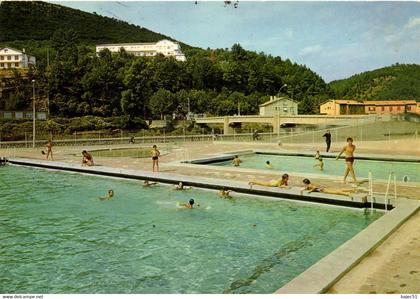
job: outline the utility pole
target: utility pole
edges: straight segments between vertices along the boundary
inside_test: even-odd
[[[35,81],[33,78],[32,82],[33,88],[33,148],[35,148],[35,143],[36,125],[36,117],[35,100]]]
[[[49,119],[50,116],[50,103],[49,92],[49,88],[47,91],[47,113]],[[47,48],[47,68],[49,65],[50,60],[49,57],[49,48]]]

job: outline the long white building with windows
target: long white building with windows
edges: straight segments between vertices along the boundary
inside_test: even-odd
[[[96,51],[97,53],[102,50],[107,49],[113,52],[119,52],[122,48],[128,53],[132,54],[136,56],[141,56],[150,57],[158,55],[156,54],[161,54],[165,56],[170,56],[175,57],[176,60],[182,61],[186,60],[185,56],[182,52],[179,43],[168,40],[164,39],[166,40],[161,40],[155,43],[132,43],[110,44],[102,44],[96,46]]]
[[[6,48],[0,48],[0,69],[10,69],[17,68],[15,69],[29,68],[29,66],[34,65],[35,65],[37,59],[33,56],[26,54],[24,49],[21,51],[8,47],[4,47]]]

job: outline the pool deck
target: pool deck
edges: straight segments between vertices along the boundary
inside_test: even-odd
[[[394,232],[389,235],[377,248],[372,251],[326,290],[327,293],[420,293],[420,227],[420,210],[412,216]],[[275,144],[228,142],[199,142],[182,144],[158,144],[159,147],[168,149],[168,154],[160,160],[160,175],[166,174],[170,177],[176,174],[192,177],[219,180],[226,182],[234,181],[244,188],[250,179],[268,180],[273,178],[273,171],[249,171],[244,169],[238,170],[233,168],[221,167],[224,169],[188,167],[180,167],[178,161],[183,160],[191,160],[206,157],[213,157],[227,152],[248,151],[289,151],[310,154],[314,148],[324,149],[325,144],[321,142],[313,144],[286,144],[281,147]],[[409,156],[420,158],[420,140],[411,140],[392,141],[377,141],[358,143],[357,156],[368,155],[390,157],[398,156],[402,158]],[[90,150],[104,148],[133,148],[141,146],[151,146],[146,144],[127,145],[68,147],[61,146],[54,147],[54,157],[57,162],[80,166],[80,153],[82,149]],[[94,162],[105,167],[127,171],[151,171],[151,164],[150,159],[118,158],[98,158]],[[22,158],[33,161],[37,160],[41,161],[40,148],[12,149],[0,148],[0,156],[5,156],[13,158]],[[410,199],[420,201],[419,186],[402,183],[398,183],[398,194]],[[341,178],[334,179],[313,175],[316,183],[336,187],[349,187],[341,183]],[[383,195],[386,185],[382,182],[375,179],[373,187],[376,195]],[[291,176],[289,185],[296,186],[301,185],[302,177]],[[333,143],[332,151],[333,155],[342,149]],[[398,211],[398,207],[391,212],[387,213],[386,217]]]

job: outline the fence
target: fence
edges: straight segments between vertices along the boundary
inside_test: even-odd
[[[333,142],[342,141],[349,137],[351,137],[359,142],[369,141],[390,140],[412,139],[416,140],[420,131],[420,123],[416,123],[397,120],[393,120],[388,122],[384,121],[380,121],[369,124],[353,125],[334,128],[330,128],[331,137]],[[282,143],[312,143],[323,142],[326,140],[322,137],[325,133],[325,129],[315,130],[309,132],[281,137],[276,140]]]

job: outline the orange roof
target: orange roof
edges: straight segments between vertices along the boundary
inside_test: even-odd
[[[340,104],[361,105],[405,105],[410,104],[415,105],[417,102],[414,100],[374,100],[366,101],[368,100],[363,101],[349,100],[330,100],[320,104],[322,105],[326,104],[330,102],[335,102],[336,104]]]
[[[405,105],[410,104],[415,105],[417,101],[413,100],[384,100],[382,101],[364,101],[365,104],[370,105]]]

